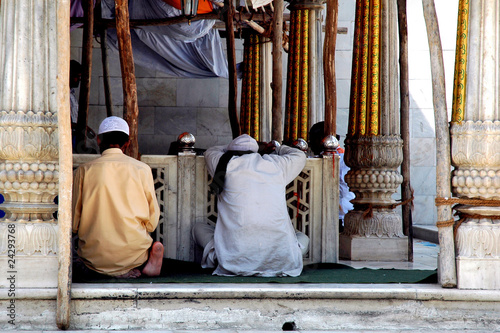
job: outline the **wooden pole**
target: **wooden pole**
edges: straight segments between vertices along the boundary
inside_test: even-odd
[[[129,126],[130,130],[130,143],[127,153],[130,157],[139,158],[138,143],[138,105],[136,81],[130,32],[129,21],[128,0],[115,0],[115,9],[117,33],[122,78],[124,105],[123,115]]]
[[[407,0],[397,0],[398,11],[399,33],[400,45],[399,49],[400,77],[400,118],[401,134],[403,142],[403,161],[401,167],[401,171],[403,176],[402,191],[402,201],[405,202],[412,197],[410,181],[410,138],[409,115],[409,83],[408,60],[408,43],[407,20]],[[413,262],[413,236],[412,221],[411,202],[402,205],[402,213],[404,234],[408,237],[408,261]]]
[[[437,164],[436,171],[436,192],[437,197],[447,198],[451,197],[451,181],[450,168],[451,164],[450,147],[450,136],[448,124],[444,68],[441,42],[437,17],[433,0],[422,0],[424,17],[426,24],[430,53],[433,95],[433,101],[435,113],[436,143]],[[438,233],[440,249],[438,266],[439,272],[439,283],[444,287],[456,287],[457,282],[455,260],[455,250],[453,230],[453,226],[439,227]],[[451,205],[439,205],[437,208],[437,217],[438,223],[453,220]]]
[[[229,117],[233,138],[235,138],[241,134],[238,118],[237,109],[237,78],[236,65],[235,46],[234,27],[233,18],[235,10],[232,0],[225,0],[227,3],[227,10],[225,14],[225,23],[227,36],[226,37],[228,62],[229,76],[229,94],[228,107]]]
[[[324,56],[323,60],[324,72],[325,96],[325,125],[324,132],[325,136],[336,134],[336,117],[337,109],[336,86],[335,59],[335,52],[338,22],[338,0],[327,0],[326,15],[325,27]]]
[[[274,13],[272,23],[272,63],[273,67],[272,72],[272,111],[271,109],[272,117],[272,139],[281,142],[283,141],[282,114],[282,82],[283,78],[282,73],[283,69],[282,66],[283,18],[284,4],[283,0],[274,0]]]
[[[103,72],[103,81],[105,98],[106,110],[107,118],[113,115],[112,95],[111,92],[109,78],[109,68],[107,48],[106,44],[107,42],[107,30],[106,26],[102,23],[102,13],[101,0],[96,0],[95,9],[95,18],[97,19],[97,23],[101,42],[101,56]]]
[[[70,0],[62,0],[57,2],[57,33],[58,57],[57,64],[58,68],[57,85],[57,105],[58,125],[59,159],[58,224],[58,278],[56,323],[59,329],[65,330],[69,328],[70,322],[71,280],[72,275],[71,266],[72,262],[71,257],[72,195],[72,179],[73,171],[72,148],[69,85],[70,36],[69,32]]]
[[[75,137],[76,141],[76,153],[86,153],[86,136],[88,116],[91,79],[92,65],[92,53],[93,37],[94,21],[93,0],[83,0],[82,4],[84,11],[84,22],[82,46],[82,71],[79,95],[79,109],[78,113]]]

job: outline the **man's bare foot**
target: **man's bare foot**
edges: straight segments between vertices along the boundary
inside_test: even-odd
[[[160,273],[163,261],[163,257],[164,247],[161,242],[155,242],[152,246],[149,255],[148,261],[145,267],[143,268],[142,273],[147,276],[156,276],[160,275]]]
[[[137,278],[141,276],[141,271],[138,269],[134,268],[128,272],[118,276],[114,276],[117,278]]]

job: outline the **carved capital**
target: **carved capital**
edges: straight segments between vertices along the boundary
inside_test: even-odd
[[[372,169],[397,169],[401,164],[403,160],[403,155],[402,151],[403,141],[399,135],[383,135],[379,136],[348,137],[345,141],[346,150],[345,155],[345,159],[346,165],[353,169],[361,169],[365,168]]]
[[[452,152],[452,164],[456,167],[453,172],[452,183],[453,193],[460,197],[478,198],[487,199],[500,199],[500,121],[475,121],[468,121],[460,124],[452,123],[451,130]]]
[[[56,114],[50,112],[16,111],[0,111],[0,159],[7,160],[33,160],[58,161],[58,145],[57,118]]]
[[[350,236],[388,238],[396,238],[405,237],[403,233],[401,217],[392,210],[378,209],[373,209],[373,216],[365,219],[363,211],[349,211],[346,215],[344,221],[345,226],[344,227],[343,235]]]
[[[5,221],[12,222],[16,221],[27,222],[54,222],[53,213],[58,209],[53,200],[58,192],[59,169],[58,164],[58,144],[57,117],[54,113],[47,111],[43,112],[23,111],[0,111],[0,191],[6,200],[0,207],[6,212]]]
[[[500,121],[467,121],[460,124],[453,123],[451,127],[452,159],[452,164],[457,167],[476,168],[499,168],[500,164]]]
[[[397,169],[402,162],[402,141],[399,135],[389,135],[385,136],[361,137],[346,139],[346,149],[345,158],[346,164],[352,168],[344,178],[350,189],[356,196],[352,203],[364,204],[371,203],[371,204],[386,205],[393,204],[392,195],[396,192],[398,187],[402,183],[403,177],[398,173]]]

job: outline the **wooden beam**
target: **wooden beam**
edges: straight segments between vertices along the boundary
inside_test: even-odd
[[[225,28],[225,23],[219,20],[221,19],[220,14],[216,12],[211,12],[213,13],[200,14],[189,20],[183,16],[163,18],[161,19],[133,19],[129,21],[130,28],[137,28],[143,26],[166,26],[175,24],[192,22],[200,20],[216,20],[214,27],[218,29],[222,29]],[[241,25],[245,26],[244,20],[252,20],[256,22],[263,22],[258,20],[256,16],[249,13],[234,13],[233,20],[237,19],[235,26],[235,28]],[[116,28],[116,21],[112,19],[102,19],[102,24],[107,28]],[[85,22],[83,17],[73,17],[71,20],[71,24],[76,24]],[[283,14],[283,22],[290,21],[290,14]],[[347,34],[347,28],[339,28],[339,34]]]
[[[444,67],[442,48],[435,5],[433,0],[422,0],[423,10],[427,31],[431,65],[433,100],[435,118],[437,163],[436,170],[436,196],[442,198],[451,198],[451,173],[450,168],[451,164],[450,137],[447,112]],[[453,225],[443,227],[439,227],[438,232],[440,251],[438,267],[439,267],[439,282],[443,287],[452,288],[456,287],[457,283],[455,246],[453,230]],[[451,205],[439,205],[437,208],[437,222],[446,222],[452,220],[453,218]]]
[[[228,107],[229,117],[233,138],[235,138],[241,134],[238,118],[237,109],[237,78],[236,67],[235,44],[234,31],[233,18],[235,9],[234,8],[232,0],[225,0],[228,8],[225,14],[225,18],[226,30],[228,33],[226,40],[227,48],[228,65],[229,73],[229,94]]]
[[[271,109],[272,117],[272,131],[271,135],[273,140],[281,143],[283,140],[283,128],[282,121],[283,117],[282,100],[282,86],[283,76],[282,59],[283,27],[283,22],[284,0],[274,0],[274,13],[272,23],[272,63],[273,67],[272,72],[272,111]]]
[[[103,82],[105,98],[106,110],[107,117],[113,116],[113,111],[112,96],[110,87],[109,76],[109,68],[107,48],[106,44],[107,42],[107,30],[106,26],[102,24],[102,15],[101,0],[96,0],[95,11],[95,16],[97,23],[99,33],[100,37],[101,47],[101,56],[103,72]]]
[[[335,62],[335,55],[336,41],[338,22],[338,0],[327,0],[326,15],[325,25],[326,29],[325,34],[323,63],[324,69],[325,99],[325,125],[324,132],[325,136],[330,135],[336,135],[336,125],[337,103],[336,83]]]
[[[58,197],[57,244],[58,273],[57,277],[58,283],[57,289],[56,324],[59,329],[64,330],[70,328],[71,309],[72,257],[71,237],[72,223],[72,191],[73,169],[70,104],[69,87],[70,37],[69,24],[70,4],[69,0],[57,2],[57,30],[55,34],[57,38],[57,60],[52,60],[58,67],[57,74],[57,100],[59,167]]]
[[[93,37],[94,21],[93,0],[83,0],[82,4],[84,11],[84,22],[82,44],[82,71],[79,95],[79,105],[76,129],[75,137],[76,141],[76,153],[86,153],[86,137],[88,118],[89,103],[92,67],[92,55]]]
[[[115,0],[115,11],[117,34],[119,48],[123,90],[123,117],[128,123],[130,130],[130,143],[127,153],[130,157],[139,158],[138,143],[138,105],[137,90],[135,74],[135,65],[134,65],[129,22],[128,0]]]
[[[397,0],[398,12],[399,36],[399,52],[400,74],[400,118],[401,134],[403,142],[403,161],[401,166],[401,170],[403,178],[402,189],[402,201],[405,202],[411,199],[412,195],[410,180],[410,137],[409,114],[409,83],[408,60],[408,42],[407,19],[407,0]],[[402,205],[402,214],[404,234],[408,237],[408,261],[413,262],[413,236],[411,202]]]
[[[130,28],[135,28],[143,26],[166,26],[175,24],[192,22],[200,20],[209,19],[215,20],[220,19],[220,15],[215,12],[211,13],[203,14],[198,15],[193,18],[189,20],[183,16],[175,17],[171,17],[160,19],[147,19],[133,20],[129,20],[129,24]],[[116,20],[110,19],[102,19],[102,24],[107,28],[116,28]],[[84,22],[84,18],[78,17],[74,17],[70,19],[72,24]]]

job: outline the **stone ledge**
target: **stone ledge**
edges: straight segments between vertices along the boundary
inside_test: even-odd
[[[438,233],[438,228],[434,225],[413,225],[413,236],[415,239],[419,239],[431,242],[435,244],[439,244]]]
[[[361,300],[366,299],[376,300],[389,299],[425,301],[433,300],[446,301],[463,301],[500,302],[500,290],[464,290],[443,288],[439,285],[397,284],[320,284],[294,285],[256,284],[154,284],[72,284],[72,300],[113,299],[117,300],[132,299],[237,299],[355,299]],[[54,288],[17,288],[16,293],[16,299],[32,300],[41,299],[55,299],[58,290]],[[0,300],[7,300],[7,289],[0,289]]]

